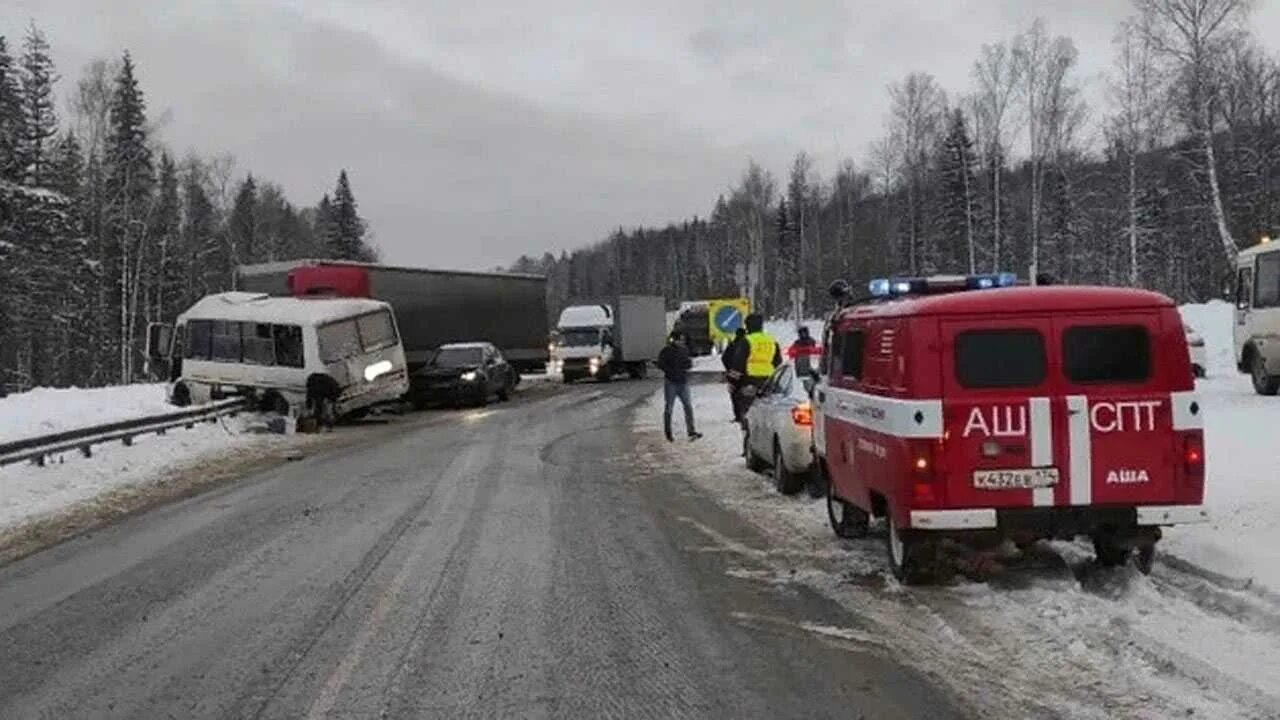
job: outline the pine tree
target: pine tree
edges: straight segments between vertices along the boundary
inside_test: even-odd
[[[181,306],[185,307],[204,295],[229,287],[232,266],[229,250],[218,238],[216,211],[206,186],[206,169],[198,160],[192,159],[184,163],[182,190],[183,209],[181,231],[181,247],[186,271]]]
[[[364,220],[359,216],[356,202],[350,186],[347,173],[344,168],[340,173],[335,191],[333,196],[331,218],[333,226],[333,235],[331,239],[330,254],[336,259],[359,260],[367,259],[369,253],[364,242],[366,227]]]
[[[181,229],[181,206],[176,164],[167,152],[160,155],[157,204],[152,219],[151,235],[156,245],[157,265],[154,275],[154,289],[148,316],[149,321],[169,322],[181,310],[182,290],[186,273],[183,264]]]
[[[257,185],[251,173],[241,184],[237,190],[229,221],[229,228],[233,260],[235,265],[255,263],[261,260],[260,248]]]
[[[153,171],[151,150],[148,141],[144,98],[135,76],[131,56],[126,52],[116,79],[110,104],[108,137],[105,148],[105,183],[107,266],[102,270],[109,290],[107,309],[117,320],[115,339],[119,362],[119,382],[132,382],[137,350],[140,346],[137,321],[141,291],[140,271],[149,255],[147,232],[152,202]]]
[[[941,271],[955,273],[976,271],[975,227],[977,222],[975,203],[976,178],[975,173],[975,155],[963,112],[956,108],[952,113],[948,130],[942,141],[938,163],[939,175],[939,207],[938,228],[941,246],[936,251]]]
[[[322,198],[316,209],[314,223],[314,233],[325,257],[336,258],[337,233],[334,214],[334,206],[327,192]]]
[[[55,297],[57,301],[59,354],[63,361],[55,384],[62,386],[81,385],[89,380],[89,368],[93,365],[94,348],[90,340],[93,319],[90,312],[93,281],[93,276],[86,261],[88,250],[85,234],[84,161],[79,142],[72,132],[62,134],[52,149],[48,185],[65,198],[66,206],[64,232],[55,243],[57,276]]]
[[[21,149],[24,132],[22,98],[18,75],[4,37],[0,35],[0,179],[17,182],[22,176]]]
[[[25,38],[20,77],[22,122],[23,130],[19,151],[23,178],[27,185],[42,187],[50,183],[52,150],[58,131],[58,122],[53,86],[57,79],[48,43],[42,32],[32,23]]]

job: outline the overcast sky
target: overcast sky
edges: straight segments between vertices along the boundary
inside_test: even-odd
[[[887,84],[914,70],[932,72],[951,93],[968,90],[969,70],[981,44],[1007,38],[1041,15],[1052,33],[1072,36],[1081,52],[1080,78],[1098,78],[1110,62],[1114,27],[1129,11],[1128,0],[888,0],[881,2],[816,0],[648,0],[640,4],[590,0],[542,0],[536,3],[442,0],[0,0],[0,30],[14,47],[30,19],[48,33],[62,76],[62,98],[89,59],[132,52],[152,117],[165,116],[161,137],[174,151],[232,152],[239,169],[281,183],[295,202],[309,205],[330,189],[340,167],[348,168],[362,214],[370,221],[387,262],[441,267],[484,268],[508,262],[524,252],[569,249],[596,241],[619,225],[659,224],[709,211],[716,196],[734,182],[752,156],[783,179],[792,154],[807,149],[827,174],[844,155],[861,161],[887,114]],[[1260,37],[1275,37],[1280,23],[1277,2],[1263,2],[1252,23]]]

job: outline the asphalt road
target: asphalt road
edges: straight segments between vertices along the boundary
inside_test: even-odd
[[[720,554],[702,551],[705,528],[742,541],[757,540],[749,523],[715,505],[681,478],[645,466],[637,446],[660,441],[632,428],[632,410],[657,386],[651,381],[579,387],[487,409],[431,413],[370,434],[369,443],[307,458],[203,495],[143,514],[0,569],[0,718],[807,717],[958,717],[954,701],[891,656],[801,629],[801,624],[858,627],[858,618],[813,593],[737,580]]]

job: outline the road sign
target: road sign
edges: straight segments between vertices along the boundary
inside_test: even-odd
[[[746,315],[749,311],[749,304],[745,298],[708,300],[709,330],[713,341],[731,339],[738,328],[742,326]]]

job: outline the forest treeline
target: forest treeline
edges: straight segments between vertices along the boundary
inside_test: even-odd
[[[345,170],[340,171],[333,192],[312,205],[296,206],[277,184],[238,171],[230,155],[177,157],[162,144],[149,118],[138,65],[126,51],[116,60],[92,61],[73,84],[61,83],[47,38],[33,23],[15,48],[0,35],[0,395],[37,386],[94,386],[140,380],[147,323],[169,321],[201,295],[231,288],[232,271],[236,264],[319,256],[367,260],[375,258]]]
[[[596,245],[576,251],[520,257],[510,269],[549,275],[553,309],[576,300],[626,292],[660,293],[670,301],[737,294],[734,266],[755,261],[761,269],[754,291],[757,306],[772,315],[787,312],[790,287],[805,287],[812,307],[825,301],[827,286],[836,277],[859,283],[883,275],[1008,270],[1027,278],[1033,267],[1062,281],[1146,287],[1188,302],[1220,296],[1235,252],[1277,231],[1280,169],[1280,66],[1247,31],[1248,0],[1135,0],[1133,15],[1115,30],[1113,64],[1105,80],[1104,107],[1087,107],[1074,42],[1038,21],[1012,38],[984,46],[972,65],[971,86],[949,93],[928,73],[910,73],[888,88],[890,107],[883,132],[860,162],[844,159],[829,178],[816,174],[812,156],[799,152],[782,182],[753,161],[727,193],[711,200],[709,214],[654,228],[619,229]]]

